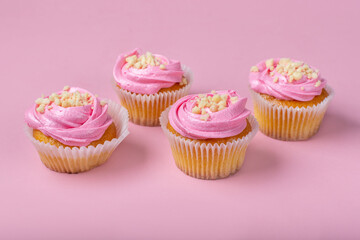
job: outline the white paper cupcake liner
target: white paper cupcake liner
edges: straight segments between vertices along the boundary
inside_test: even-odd
[[[186,66],[182,64],[182,68],[185,76],[188,82],[185,86],[178,90],[147,95],[134,93],[120,88],[117,85],[115,80],[114,83],[114,88],[119,98],[122,105],[126,107],[129,112],[130,121],[134,123],[139,125],[150,126],[160,126],[159,118],[161,114],[166,108],[174,103],[183,96],[187,95],[192,84],[193,79],[193,75],[190,69]]]
[[[177,167],[186,174],[193,177],[203,179],[215,179],[224,178],[238,171],[241,167],[244,161],[246,149],[252,138],[254,137],[258,130],[258,125],[256,120],[251,114],[248,119],[252,129],[246,136],[229,142],[220,144],[200,143],[195,140],[185,138],[181,136],[178,136],[171,132],[167,129],[169,108],[161,114],[160,120],[161,126],[170,143],[174,159]]]
[[[254,114],[259,124],[259,128],[261,132],[270,137],[281,140],[290,141],[305,140],[316,134],[319,129],[321,123],[330,102],[334,95],[334,91],[330,86],[326,86],[325,89],[329,95],[320,103],[314,106],[304,107],[295,107],[277,106],[264,99],[260,94],[250,89],[254,103]]]
[[[33,137],[33,129],[25,125],[25,132],[37,150],[41,159],[45,166],[54,171],[68,173],[77,173],[87,171],[104,163],[110,156],[115,149],[129,133],[128,128],[128,121],[129,119],[127,110],[116,103],[109,100],[107,100],[108,104],[108,112],[115,124],[117,137],[112,139],[111,141],[107,141],[103,144],[99,144],[96,146],[65,148],[61,146],[57,147],[48,143],[41,142]]]

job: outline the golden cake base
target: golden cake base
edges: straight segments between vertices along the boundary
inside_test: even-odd
[[[169,122],[167,126],[169,131],[179,137],[192,141],[192,144],[187,146],[186,153],[185,155],[182,148],[175,145],[171,146],[173,156],[177,167],[186,174],[193,177],[203,179],[218,179],[227,177],[237,172],[243,164],[247,147],[240,145],[228,148],[214,147],[215,144],[219,145],[230,143],[239,139],[247,135],[252,130],[249,121],[243,132],[235,136],[227,138],[217,139],[195,140],[183,137],[173,129]],[[213,145],[213,147],[207,149],[205,148],[202,149],[198,147],[203,143]],[[203,151],[202,154],[197,154],[197,151]]]
[[[72,158],[64,158],[56,156],[47,155],[40,152],[39,151],[39,155],[41,160],[47,168],[57,172],[70,173],[77,173],[87,171],[104,163],[107,159],[111,152],[102,152],[94,156],[90,159],[86,157]],[[37,140],[44,143],[48,143],[57,147],[70,148],[71,150],[75,146],[70,146],[63,144],[55,139],[51,137],[44,135],[41,131],[34,129],[33,132],[33,137]],[[86,147],[92,146],[95,147],[99,144],[103,144],[107,141],[110,141],[114,138],[116,138],[116,128],[113,122],[106,130],[103,135],[100,139],[92,142]]]
[[[181,87],[178,83],[173,86],[169,88],[161,89],[158,93],[149,95],[132,93],[126,90],[122,89],[117,85],[116,88],[118,88],[118,94],[121,105],[126,108],[129,112],[130,121],[136,124],[146,126],[160,126],[159,119],[162,112],[168,107],[176,102],[180,98],[186,95],[188,91],[184,89],[188,89],[186,85]]]
[[[173,128],[168,122],[168,109],[164,111],[160,119],[162,128],[169,140],[174,160],[177,167],[186,174],[192,177],[203,179],[216,179],[225,178],[235,173],[240,169],[244,162],[246,150],[249,143],[256,133],[258,128],[257,122],[253,116],[248,117],[247,125],[243,132],[235,136],[227,138],[215,139],[196,140],[183,137],[178,133]]]
[[[333,95],[333,91],[328,87],[327,89],[323,89],[322,93],[314,98],[313,100],[305,102],[286,100],[280,100],[268,95],[256,93],[252,89],[251,91],[254,103],[254,114],[259,124],[260,131],[266,135],[275,139],[290,141],[307,140],[317,133],[324,116],[329,103]]]

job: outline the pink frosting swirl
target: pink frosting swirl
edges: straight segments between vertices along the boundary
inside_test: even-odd
[[[183,73],[180,62],[175,60],[170,60],[162,55],[156,54],[152,55],[160,61],[160,63],[165,65],[167,69],[160,69],[160,66],[152,66],[150,65],[143,69],[139,69],[132,67],[126,68],[126,58],[133,55],[140,56],[138,49],[132,50],[132,52],[120,55],[117,60],[113,70],[113,73],[115,80],[120,87],[124,89],[135,93],[146,94],[154,94],[158,92],[161,88],[168,88],[172,86],[176,83],[180,83],[182,80]]]
[[[307,74],[298,75],[300,79],[296,80],[290,79],[290,75],[282,71],[278,72],[277,67],[279,63],[280,59],[273,59],[273,65],[274,69],[272,70],[267,66],[265,61],[263,61],[254,66],[251,71],[249,76],[250,86],[256,92],[270,95],[278,99],[287,100],[308,101],[312,100],[315,96],[320,95],[322,91],[326,84],[326,80],[322,78],[319,72],[310,66],[309,69],[314,70],[314,77],[309,78]],[[300,67],[307,65],[301,62],[294,60],[289,60],[293,62],[297,62]]]
[[[26,111],[25,116],[25,121],[29,127],[39,130],[44,134],[53,138],[66,145],[73,146],[87,146],[93,141],[100,139],[112,122],[111,118],[107,113],[108,107],[106,103],[103,107],[100,103],[100,100],[90,93],[83,89],[73,87],[69,89],[69,93],[75,92],[77,91],[81,93],[89,93],[93,100],[93,103],[88,105],[64,108],[53,103],[49,105],[51,109],[45,108],[44,113],[39,113],[36,109],[36,104]]]
[[[193,139],[203,139],[224,138],[234,136],[242,132],[246,127],[247,123],[246,119],[250,115],[250,111],[245,108],[247,98],[241,98],[236,91],[230,90],[225,91],[217,91],[216,94],[227,94],[229,95],[226,101],[226,108],[216,112],[211,112],[209,108],[205,109],[209,117],[206,121],[202,120],[200,114],[193,113],[192,109],[196,106],[199,95],[188,95],[178,100],[171,108],[169,112],[169,121],[172,127],[180,134],[185,137]],[[238,97],[236,102],[230,101],[231,97]],[[214,97],[214,93],[209,93],[205,95]]]

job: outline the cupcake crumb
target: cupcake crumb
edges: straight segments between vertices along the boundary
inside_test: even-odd
[[[252,72],[259,72],[259,70],[257,66],[252,66],[250,70]]]
[[[221,100],[221,99],[220,95],[216,94],[215,94],[212,99],[215,103],[219,103]]]
[[[43,104],[40,105],[40,106],[36,108],[36,111],[40,113],[44,113],[45,109],[45,105]]]
[[[194,106],[192,109],[192,113],[199,114],[201,113],[201,111],[199,107],[198,106]]]
[[[209,109],[210,109],[211,112],[217,112],[218,110],[218,105],[212,104],[214,105],[211,105]]]
[[[270,58],[272,59],[265,60],[267,61],[265,63],[267,68],[269,68],[273,66],[274,64],[274,59]]]
[[[35,103],[39,105],[42,103],[43,99],[44,98],[39,98],[35,100]]]
[[[209,119],[210,115],[207,113],[202,115],[201,114],[200,120],[207,121]]]
[[[294,79],[296,80],[300,80],[302,78],[303,74],[300,72],[295,72],[293,75]]]
[[[183,75],[182,80],[179,84],[181,86],[186,85],[188,83],[186,78],[185,78]]]
[[[230,98],[231,103],[233,103],[233,104],[237,102],[238,101],[238,97],[236,96]]]

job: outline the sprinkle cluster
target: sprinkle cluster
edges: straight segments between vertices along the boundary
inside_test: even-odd
[[[136,55],[132,55],[127,57],[126,60],[127,63],[125,67],[128,68],[133,67],[137,69],[144,69],[148,67],[149,65],[154,66],[159,66],[159,68],[163,70],[167,68],[166,67],[161,61],[158,57],[154,57],[152,53],[150,52],[146,52],[146,54],[140,55],[138,58]]]
[[[228,101],[229,99],[231,103],[234,103],[238,101],[238,97],[236,96],[232,97],[228,94],[218,94],[213,90],[210,94],[204,95],[206,94],[199,94],[196,99],[196,103],[193,107],[192,109],[192,113],[199,114],[201,114],[200,120],[206,121],[209,119],[210,115],[209,113],[216,112],[220,111],[228,107]]]
[[[127,63],[125,66],[128,70],[128,68],[133,67],[137,69],[144,69],[148,67],[149,65],[152,66],[159,66],[159,69],[164,70],[166,69],[166,64],[162,62],[159,58],[154,56],[151,52],[146,52],[146,54],[141,55],[138,57],[137,55],[133,55],[129,56],[125,59]],[[182,80],[179,84],[181,86],[185,85],[188,83],[186,78],[183,75]]]
[[[44,113],[46,108],[49,110],[53,108],[52,104],[66,108],[68,107],[72,107],[83,106],[93,104],[93,99],[89,93],[81,93],[77,91],[71,93],[69,92],[70,88],[69,86],[65,86],[63,90],[60,94],[54,93],[53,93],[48,97],[44,97],[44,96],[35,100],[36,106],[36,111],[40,113]],[[106,104],[106,101],[102,100],[100,103],[102,106]]]
[[[303,62],[299,61],[292,61],[291,59],[287,58],[281,58],[276,66],[275,67],[274,60],[275,59],[269,59],[265,61],[266,66],[269,71],[269,76],[274,76],[276,72],[285,76],[288,76],[288,82],[292,83],[293,81],[297,81],[301,79],[305,76],[309,79],[317,79],[318,77],[318,72],[320,71],[313,69]],[[253,66],[250,70],[252,72],[259,72],[259,70],[257,66]],[[315,83],[315,87],[319,87],[321,85],[321,81],[319,80]],[[274,83],[278,82],[279,79],[276,75],[273,80]]]

